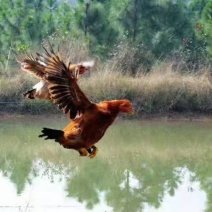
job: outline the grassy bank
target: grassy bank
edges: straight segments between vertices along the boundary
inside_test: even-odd
[[[126,98],[132,101],[136,110],[138,115],[143,114],[165,113],[174,111],[181,112],[199,112],[210,113],[212,109],[212,82],[210,74],[207,69],[194,73],[182,73],[179,71],[173,69],[171,63],[164,63],[159,66],[153,67],[152,71],[146,74],[142,73],[133,77],[127,74],[123,74],[115,69],[111,68],[110,64],[102,65],[98,65],[98,68],[88,75],[81,78],[79,83],[83,90],[89,97],[92,101],[97,102],[103,100]],[[12,111],[24,113],[43,113],[44,111],[59,112],[56,108],[46,101],[30,100],[23,99],[22,93],[30,88],[37,80],[22,71],[16,69],[17,74],[12,77],[0,77],[0,106],[1,112],[10,112]]]
[[[133,102],[137,116],[143,115],[162,114],[177,112],[183,113],[188,112],[211,114],[212,109],[212,80],[210,67],[201,67],[197,70],[186,70],[186,64],[181,61],[172,60],[161,62],[153,61],[151,66],[146,67],[143,63],[134,65],[135,59],[132,55],[130,50],[126,47],[108,60],[101,63],[97,58],[94,70],[81,77],[79,81],[81,88],[90,99],[95,102],[106,100],[126,98]],[[45,112],[50,113],[61,113],[56,107],[47,101],[31,100],[24,99],[22,94],[39,81],[29,74],[20,69],[20,64],[8,62],[7,66],[0,71],[0,109],[1,113],[21,113],[42,114]],[[60,42],[60,46],[63,51],[62,54],[65,61],[78,62],[93,59],[89,52],[88,47],[80,42],[81,41],[65,43]],[[24,58],[20,55],[19,60]],[[41,49],[36,51],[42,52]]]
[[[144,113],[148,114],[155,113],[160,113],[172,111],[177,111],[181,112],[186,111],[193,111],[210,112],[212,108],[212,87],[210,73],[206,70],[202,70],[201,72],[194,74],[184,74],[178,71],[172,69],[172,64],[168,63],[164,63],[159,66],[155,66],[149,74],[140,74],[134,77],[127,76],[112,70],[97,71],[90,79],[84,79],[81,81],[82,87],[90,96],[94,100],[121,98],[126,98],[132,100],[138,113]]]

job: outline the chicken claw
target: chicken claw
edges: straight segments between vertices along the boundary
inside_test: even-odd
[[[80,156],[87,156],[88,155],[88,151],[84,148],[81,148],[78,150],[80,154]]]
[[[91,151],[88,157],[92,158],[91,159],[95,157],[96,157],[98,150],[99,149],[95,146],[92,146],[92,153]]]

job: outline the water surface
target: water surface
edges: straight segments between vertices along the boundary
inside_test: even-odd
[[[207,211],[212,211],[211,201],[212,197],[212,134],[210,122],[138,121],[117,120],[98,144],[99,151],[97,157],[93,159],[79,156],[77,152],[64,149],[56,143],[37,138],[43,126],[61,129],[67,124],[67,120],[62,118],[19,118],[0,119],[0,211],[30,211],[34,212],[71,211],[137,211],[153,212],[188,211],[196,212]]]

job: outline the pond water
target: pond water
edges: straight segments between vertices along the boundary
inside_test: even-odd
[[[102,140],[97,144],[99,151],[96,158],[80,157],[76,151],[64,149],[56,143],[37,138],[43,126],[61,129],[69,122],[63,118],[18,117],[6,119],[1,118],[0,125],[0,211],[6,212],[17,211],[47,212],[62,211],[86,211],[109,212],[113,211],[176,212],[193,211],[191,212],[212,211],[212,137],[211,122],[165,121],[149,121],[117,120],[106,133]]]

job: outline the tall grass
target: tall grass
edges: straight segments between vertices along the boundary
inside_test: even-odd
[[[97,61],[93,70],[80,78],[79,83],[82,89],[89,98],[95,102],[106,100],[126,98],[132,101],[138,115],[145,114],[165,113],[174,111],[183,112],[191,111],[192,112],[199,112],[210,113],[212,109],[212,82],[210,68],[206,67],[194,72],[193,71],[187,72],[181,70],[180,65],[176,67],[176,61],[163,61],[157,64],[151,66],[151,70],[147,71],[143,64],[137,66],[136,73],[131,70],[133,57],[127,59],[126,55],[123,51],[131,51],[127,48],[121,52],[120,55],[116,55],[110,59],[104,62]],[[23,98],[22,93],[30,89],[38,80],[16,67],[10,68],[10,75],[0,74],[0,107],[1,111],[9,111],[37,113],[41,113],[44,111],[58,112],[58,110],[47,101],[27,100]],[[78,62],[87,60],[92,58],[86,45],[79,42],[64,42],[60,41],[60,51],[65,61]],[[127,62],[132,63],[129,67],[122,64]]]
[[[80,81],[83,90],[94,100],[126,98],[132,100],[138,113],[159,113],[173,111],[193,111],[210,112],[212,108],[212,84],[210,73],[208,69],[202,70],[196,73],[183,73],[179,70],[174,70],[172,63],[166,62],[152,68],[151,72],[145,73],[141,73],[133,77],[128,74],[122,75],[121,71],[114,69],[110,70],[107,63],[104,67],[93,72],[89,78],[84,78]]]

